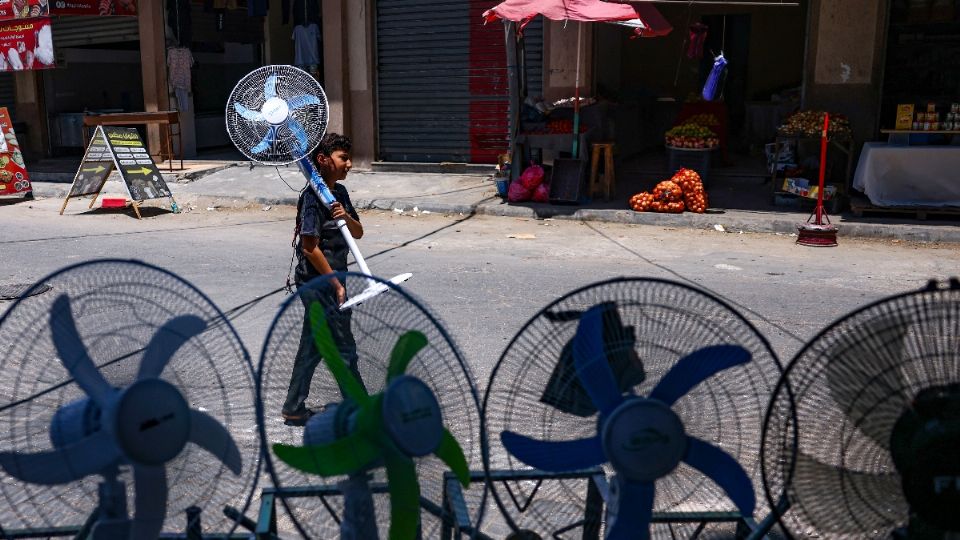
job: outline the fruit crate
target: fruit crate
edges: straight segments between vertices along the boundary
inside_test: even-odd
[[[682,168],[692,169],[699,174],[705,186],[708,181],[713,154],[718,150],[716,148],[706,149],[679,148],[667,146],[668,160],[668,169],[667,174],[671,176]]]
[[[829,148],[827,157],[825,185],[834,185],[838,193],[831,202],[828,211],[835,214],[840,212],[851,192],[853,161],[853,143],[849,138],[838,136],[829,139]],[[795,162],[802,163],[808,155],[819,158],[820,138],[796,135],[778,135],[774,142],[773,163],[777,164],[781,152],[789,145],[795,147]],[[771,172],[771,185],[774,205],[783,206],[789,201],[797,198],[804,199],[797,195],[783,190],[785,176],[783,171],[774,166]],[[818,171],[811,171],[808,179],[812,182],[817,181]],[[809,203],[810,199],[806,199],[799,204]]]

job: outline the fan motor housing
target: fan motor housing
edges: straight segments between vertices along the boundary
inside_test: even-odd
[[[637,482],[652,482],[671,473],[681,461],[687,450],[687,439],[681,419],[664,403],[656,399],[634,398],[626,401],[615,409],[603,423],[602,432],[602,443],[606,454],[615,470],[629,480]]]
[[[440,405],[430,389],[424,382],[415,377],[405,375],[396,378],[389,384],[384,394],[382,409],[385,427],[394,443],[406,454],[413,457],[420,457],[432,453],[439,447],[443,434],[443,426]]]
[[[51,421],[50,432],[50,439],[55,448],[62,448],[85,438],[101,429],[101,409],[94,404],[90,398],[83,398],[66,405],[57,410]]]
[[[152,465],[164,464],[179,455],[187,443],[190,433],[190,407],[179,391],[172,385],[160,379],[145,379],[135,383],[121,393],[116,406],[113,421],[114,431],[117,442],[125,457],[137,464]]]
[[[269,123],[275,125],[281,124],[288,118],[289,112],[289,107],[286,101],[277,97],[266,99],[261,111],[265,120]]]

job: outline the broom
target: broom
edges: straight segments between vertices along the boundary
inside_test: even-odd
[[[826,155],[828,143],[829,113],[825,113],[824,124],[822,132],[819,174],[819,184],[816,207],[806,223],[798,224],[798,231],[797,244],[816,247],[828,247],[837,246],[837,227],[831,224],[823,205],[825,173],[826,169]]]

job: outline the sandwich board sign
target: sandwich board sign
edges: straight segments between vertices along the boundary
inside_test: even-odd
[[[172,195],[155,163],[149,154],[137,130],[133,128],[106,126],[97,126],[66,198],[60,210],[61,216],[71,198],[93,195],[89,208],[92,208],[106,181],[114,170],[118,172],[132,202],[132,206],[138,218],[141,218],[139,206],[144,200],[169,197],[175,206]]]

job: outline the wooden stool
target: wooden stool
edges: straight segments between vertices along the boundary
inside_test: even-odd
[[[614,143],[592,143],[591,172],[589,184],[589,193],[592,198],[597,189],[602,187],[605,200],[609,200],[611,195],[615,188],[615,176],[613,152],[614,148]],[[598,176],[598,170],[602,151],[604,155],[604,163],[602,181]]]

